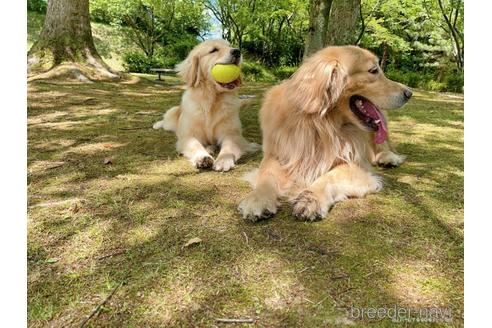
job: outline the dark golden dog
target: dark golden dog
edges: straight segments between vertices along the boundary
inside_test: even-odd
[[[386,78],[378,65],[378,58],[369,51],[353,46],[325,48],[306,60],[291,78],[274,87],[267,93],[260,113],[264,156],[258,172],[251,180],[254,190],[239,204],[239,209],[244,217],[253,221],[270,216],[276,213],[280,197],[286,196],[292,202],[294,215],[304,220],[314,220],[324,217],[335,202],[351,197],[359,197],[379,191],[382,187],[381,180],[370,172],[372,163],[399,165],[404,158],[392,152],[387,144],[388,132],[386,120],[382,111],[401,107],[411,98],[412,92],[408,87]]]

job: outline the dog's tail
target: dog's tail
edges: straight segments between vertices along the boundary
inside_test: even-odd
[[[166,130],[175,132],[177,128],[179,118],[181,110],[179,106],[175,106],[170,109],[164,114],[163,119],[163,120],[156,122],[153,126],[154,129],[161,129],[161,128]]]

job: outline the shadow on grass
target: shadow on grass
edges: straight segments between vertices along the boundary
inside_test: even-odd
[[[462,209],[462,161],[461,142],[441,140],[416,145],[409,143],[398,144],[399,151],[409,156],[409,161],[400,168],[380,171],[387,184],[382,193],[337,204],[325,220],[311,224],[294,221],[288,204],[271,220],[254,225],[241,221],[235,207],[250,189],[239,177],[259,163],[262,154],[248,155],[235,170],[228,173],[198,172],[175,153],[173,134],[149,129],[152,122],[179,100],[179,93],[152,86],[98,84],[78,87],[53,86],[33,84],[28,118],[40,117],[41,123],[29,127],[29,163],[62,161],[64,165],[31,173],[28,182],[30,204],[72,198],[77,201],[61,205],[29,208],[28,277],[29,325],[78,325],[120,282],[126,282],[90,323],[99,326],[212,326],[218,317],[255,317],[259,325],[282,327],[307,326],[329,326],[350,322],[346,311],[352,307],[431,306],[448,307],[457,315],[463,310],[463,244],[459,229],[442,214]],[[258,98],[251,107],[241,112],[246,138],[259,143],[261,134],[257,122]],[[94,122],[61,129],[44,124],[75,119]],[[243,93],[262,95],[265,85],[254,85]],[[81,99],[93,97],[98,101],[89,106],[74,101],[76,95]],[[48,108],[38,105],[48,104],[51,90],[62,93]],[[390,321],[375,322],[365,319],[356,323],[392,326]],[[95,117],[90,113],[107,107],[116,111]],[[42,119],[53,110],[65,112],[65,116]],[[196,237],[202,238],[200,243],[185,248],[186,241]],[[108,156],[114,157],[114,165],[103,165],[102,160]],[[135,127],[148,125],[148,129],[120,130]],[[139,92],[156,95],[152,97],[138,97]],[[58,140],[72,140],[68,146]],[[463,321],[456,315],[456,324]],[[444,208],[432,208],[439,203]]]

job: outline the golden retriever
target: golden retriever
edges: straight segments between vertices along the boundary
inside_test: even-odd
[[[241,104],[237,94],[237,89],[241,84],[241,78],[226,84],[216,82],[211,75],[211,71],[215,64],[229,64],[241,65],[242,57],[239,49],[231,48],[229,43],[223,40],[207,40],[196,46],[184,61],[177,65],[178,75],[186,82],[187,86],[182,98],[181,104],[168,110],[164,115],[163,120],[155,123],[154,129],[162,128],[166,130],[175,132],[177,136],[177,150],[187,158],[197,168],[201,169],[212,168],[217,171],[229,171],[245,152],[256,150],[258,146],[243,139],[239,111]],[[216,146],[220,146],[220,151],[215,161],[212,156]]]
[[[280,198],[286,196],[292,203],[294,216],[300,219],[311,221],[325,217],[333,204],[349,197],[359,197],[379,191],[382,186],[381,179],[371,173],[371,164],[390,162],[395,158],[385,158],[399,155],[392,153],[387,143],[388,131],[386,120],[381,110],[388,110],[401,107],[411,98],[412,92],[408,87],[386,78],[378,65],[378,58],[371,52],[355,46],[326,47],[307,59],[291,78],[274,87],[266,94],[260,113],[260,119],[263,136],[263,158],[258,171],[250,180],[254,189],[238,206],[244,218],[254,221],[269,217],[276,213]]]

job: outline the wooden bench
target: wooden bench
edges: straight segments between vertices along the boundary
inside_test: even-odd
[[[162,81],[161,77],[162,73],[164,75],[174,75],[178,72],[177,71],[173,69],[157,68],[152,68],[149,70],[158,74],[158,76],[157,80]]]

